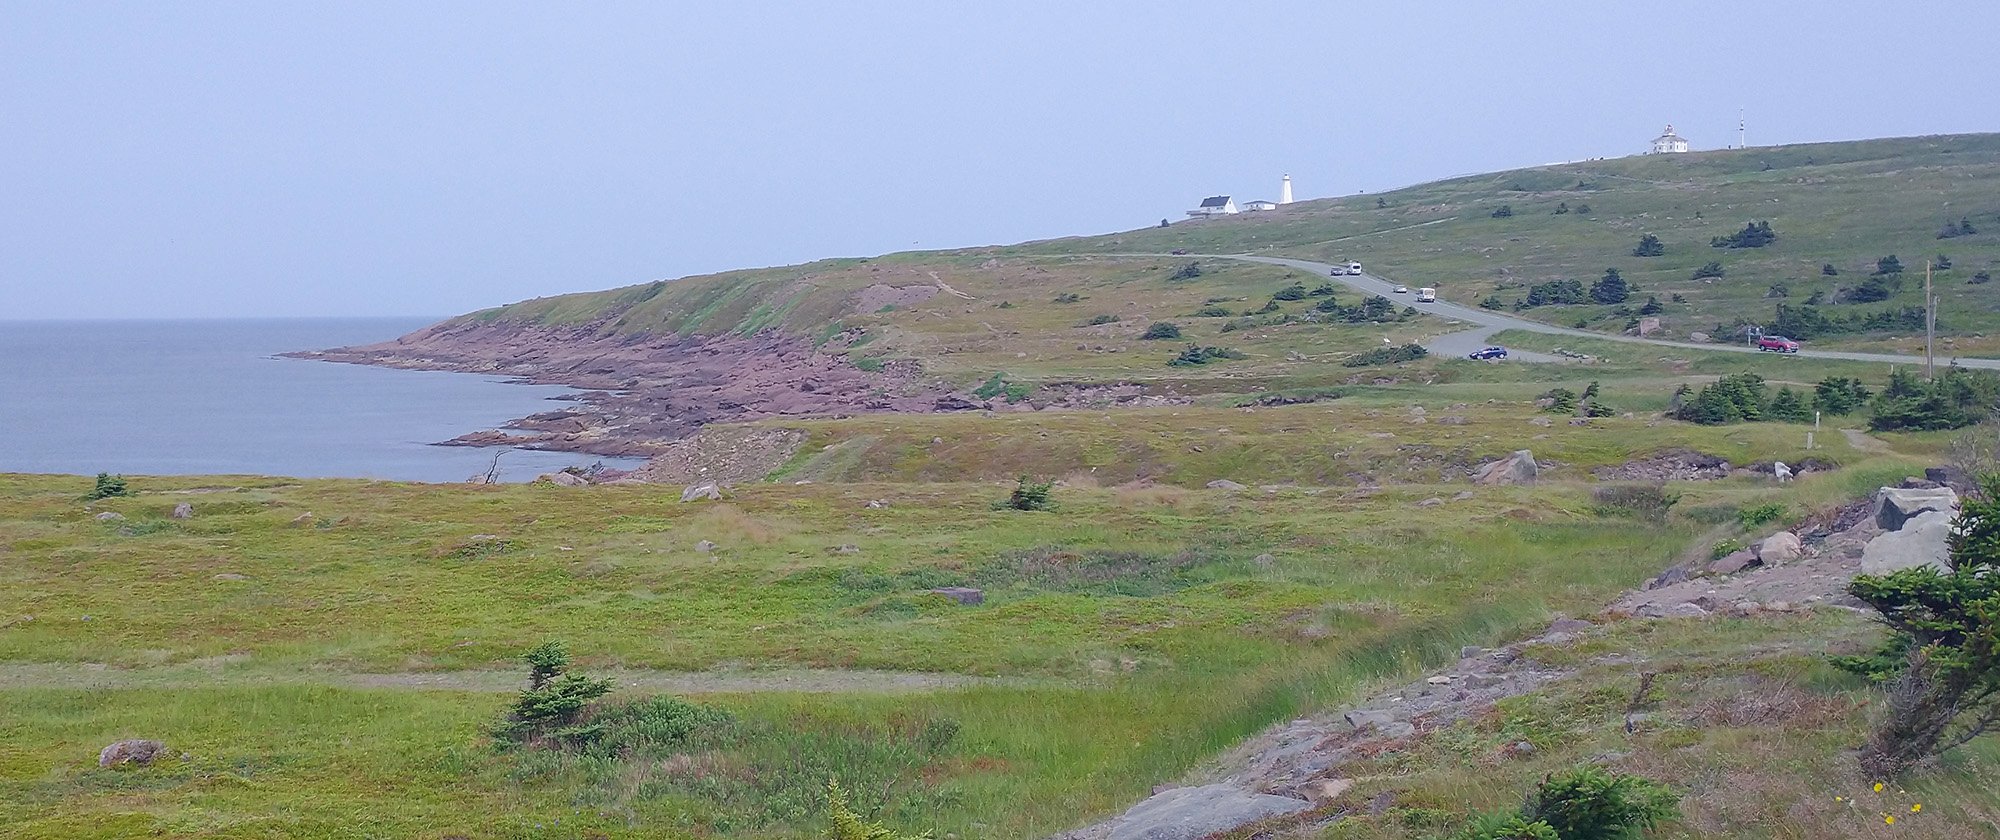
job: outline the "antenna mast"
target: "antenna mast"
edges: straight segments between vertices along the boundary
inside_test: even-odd
[[[1747,148],[1747,135],[1746,120],[1744,114],[1744,110],[1739,108],[1739,149]]]

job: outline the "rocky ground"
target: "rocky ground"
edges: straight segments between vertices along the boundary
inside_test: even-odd
[[[1353,785],[1345,765],[1405,747],[1426,735],[1490,711],[1501,699],[1526,694],[1569,676],[1574,669],[1549,664],[1535,657],[1539,648],[1570,645],[1596,632],[1603,621],[1700,620],[1719,613],[1740,616],[1828,609],[1863,609],[1844,590],[1858,572],[1879,573],[1926,563],[1941,564],[1948,550],[1939,522],[1948,523],[1958,502],[1954,490],[1938,481],[1912,480],[1875,496],[1768,535],[1752,547],[1695,567],[1676,567],[1619,598],[1593,620],[1559,618],[1536,637],[1495,650],[1466,648],[1457,663],[1415,682],[1378,693],[1337,714],[1295,720],[1270,729],[1226,754],[1198,785],[1156,787],[1154,795],[1114,819],[1058,836],[1055,840],[1195,840],[1257,826],[1271,828],[1255,836],[1308,835],[1315,826],[1337,819],[1343,810],[1333,802]]]
[[[984,402],[967,399],[942,383],[921,382],[916,371],[893,364],[879,371],[863,371],[836,354],[820,352],[807,340],[770,335],[718,338],[615,334],[591,325],[557,328],[502,322],[455,320],[436,325],[389,342],[292,354],[299,358],[403,368],[492,374],[583,389],[574,406],[509,422],[507,429],[472,432],[449,443],[475,446],[502,445],[618,456],[649,456],[668,450],[669,444],[710,423],[793,416],[823,416],[876,411],[923,412],[985,408]]]

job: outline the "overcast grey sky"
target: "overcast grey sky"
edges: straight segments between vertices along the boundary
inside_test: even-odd
[[[0,0],[0,318],[452,314],[517,299],[739,267],[1128,229],[1176,215],[1208,193],[1274,199],[1280,174],[1293,174],[1300,199],[1380,189],[1470,172],[1638,151],[1670,121],[1700,149],[1733,144],[1739,106],[1748,111],[1751,144],[1999,130],[2000,2],[1758,2],[1178,2],[670,2],[630,3],[250,2],[106,3]]]

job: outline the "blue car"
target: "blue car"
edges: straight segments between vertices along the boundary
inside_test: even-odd
[[[1477,360],[1504,359],[1508,357],[1508,352],[1506,348],[1497,346],[1490,346],[1469,354],[1468,359]]]

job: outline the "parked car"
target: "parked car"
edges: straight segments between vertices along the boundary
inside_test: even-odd
[[[1797,353],[1801,347],[1798,342],[1782,336],[1764,336],[1758,340],[1757,346],[1760,351],[1788,353]]]
[[[1359,275],[1363,274],[1363,268],[1361,263],[1357,262],[1349,262],[1347,266],[1348,274],[1353,275]]]
[[[1343,265],[1335,265],[1330,270],[1330,276],[1342,276],[1348,273]]]
[[[1407,294],[1409,291],[1408,287],[1404,285],[1397,285],[1393,287],[1392,292],[1398,294]]]
[[[1187,249],[1175,249],[1171,251],[1171,255],[1185,255],[1189,253]]]
[[[1469,354],[1468,359],[1477,360],[1504,359],[1508,357],[1508,349],[1498,346],[1489,346]]]

